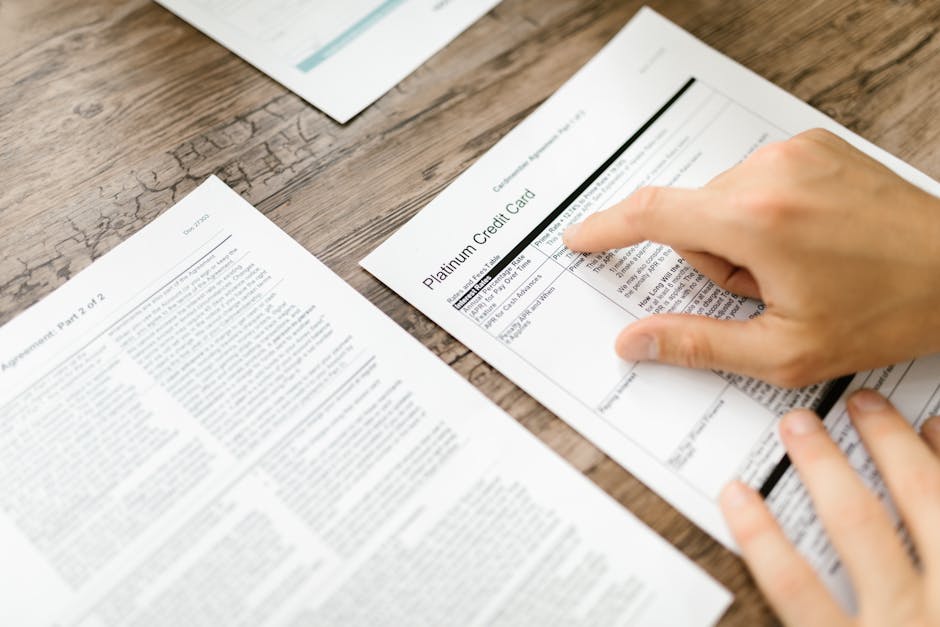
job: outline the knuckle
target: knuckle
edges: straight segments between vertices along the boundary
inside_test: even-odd
[[[633,195],[633,209],[641,215],[647,215],[656,210],[660,196],[660,190],[655,187],[641,187]]]
[[[700,333],[685,331],[678,339],[675,345],[675,361],[678,365],[689,368],[704,368],[709,367],[713,364],[714,358],[714,354],[711,345]]]
[[[767,581],[768,586],[774,591],[779,598],[794,599],[800,597],[802,592],[808,584],[804,573],[786,568],[774,567],[772,571],[768,574]]]
[[[777,141],[763,145],[754,152],[753,159],[768,162],[775,162],[783,158],[786,151],[786,141]]]
[[[816,127],[802,132],[793,137],[794,140],[814,142],[815,143],[830,143],[835,141],[839,141],[839,138],[831,132],[822,128]]]
[[[798,379],[794,374],[779,366],[776,366],[770,370],[766,378],[767,382],[777,387],[790,389],[799,387]]]
[[[803,387],[811,383],[811,378],[808,372],[801,367],[792,365],[777,365],[771,369],[767,381],[776,386],[789,389],[793,389]]]
[[[910,469],[898,488],[898,501],[913,504],[930,503],[935,500],[940,493],[940,475],[934,466],[917,466]]]
[[[770,542],[775,531],[773,520],[769,515],[763,515],[761,509],[766,507],[762,504],[748,504],[743,510],[739,510],[735,515],[729,518],[729,522],[736,540],[744,551],[748,553],[757,551],[762,543]]]
[[[741,547],[745,549],[752,546],[761,538],[765,536],[768,530],[766,525],[751,519],[747,519],[744,523],[739,522],[734,529],[734,533],[736,540]]]
[[[850,499],[843,499],[833,507],[832,517],[833,523],[843,529],[856,529],[869,527],[877,522],[880,516],[884,515],[880,504],[870,498],[852,498]]]
[[[780,387],[787,388],[798,388],[814,383],[818,375],[818,366],[820,362],[817,356],[819,352],[809,345],[795,342],[787,342],[788,347],[780,351],[776,362],[771,368],[768,374],[767,381]]]
[[[738,193],[734,203],[739,210],[738,215],[753,228],[764,231],[771,231],[775,229],[788,219],[790,205],[787,201],[786,194],[783,190],[772,188],[762,188],[743,191]]]
[[[784,168],[789,166],[794,160],[799,158],[802,148],[800,135],[787,140],[775,142],[764,145],[756,151],[753,156],[762,166],[774,169]]]

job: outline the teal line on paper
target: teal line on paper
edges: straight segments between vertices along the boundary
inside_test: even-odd
[[[333,56],[402,4],[407,0],[384,0],[382,3],[352,25],[346,30],[311,55],[300,62],[296,67],[303,72],[308,72]]]

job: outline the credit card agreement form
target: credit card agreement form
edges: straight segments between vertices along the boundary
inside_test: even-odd
[[[389,90],[497,4],[500,0],[347,0],[326,2],[322,0],[156,0],[162,5],[339,122],[345,123]]]
[[[564,247],[560,234],[568,226],[650,184],[695,188],[762,147],[814,126],[831,129],[910,180],[936,194],[939,185],[699,41],[653,11],[644,9],[588,64],[399,231],[363,261],[363,266],[552,410],[709,533],[729,546],[733,543],[716,504],[721,487],[737,476],[761,490],[790,534],[847,605],[851,599],[837,561],[786,458],[775,429],[778,417],[789,408],[815,406],[873,486],[881,482],[847,421],[841,398],[847,389],[865,385],[883,390],[914,420],[923,420],[940,404],[940,359],[926,359],[803,389],[789,391],[728,373],[688,370],[652,363],[624,363],[613,353],[615,335],[631,321],[659,312],[683,312],[743,320],[760,315],[763,304],[724,292],[693,269],[671,249],[650,242],[600,254],[574,254]]]
[[[707,625],[715,622],[731,600],[723,588],[515,422],[219,180],[212,177],[169,211],[0,330],[0,625],[116,626],[249,625]]]

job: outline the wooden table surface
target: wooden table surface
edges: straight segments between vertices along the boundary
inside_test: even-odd
[[[741,562],[543,407],[357,266],[358,261],[411,217],[562,84],[627,22],[642,2],[629,0],[507,0],[346,126],[338,124],[156,4],[145,0],[4,0],[0,2],[0,325],[28,307],[146,224],[214,172],[227,183],[572,464],[733,591],[736,600],[722,622],[728,625],[774,624],[774,619]],[[936,178],[940,173],[940,2],[872,0],[653,0],[651,6],[708,43]]]

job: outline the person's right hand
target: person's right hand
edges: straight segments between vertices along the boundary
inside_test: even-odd
[[[812,130],[780,143],[767,145],[699,190],[643,188],[614,207],[594,214],[566,231],[563,241],[575,252],[597,252],[650,240],[671,246],[700,271],[731,292],[764,300],[765,313],[750,321],[727,321],[692,315],[660,314],[632,323],[617,338],[617,351],[627,361],[656,360],[690,367],[727,370],[791,388],[940,351],[940,202],[828,131]]]

